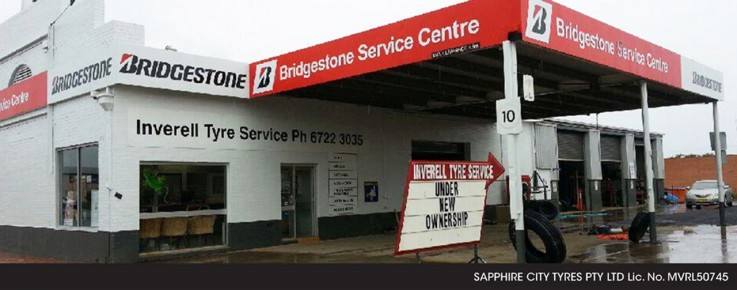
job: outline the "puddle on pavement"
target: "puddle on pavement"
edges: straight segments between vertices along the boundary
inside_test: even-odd
[[[737,263],[737,227],[694,226],[685,228],[662,237],[662,243],[656,244],[651,244],[645,241],[639,244],[632,244],[628,242],[621,242],[602,245],[590,248],[583,254],[569,258],[570,262],[579,263]]]

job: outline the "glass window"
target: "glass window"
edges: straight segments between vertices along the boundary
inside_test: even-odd
[[[140,172],[141,188],[140,211],[144,213],[151,212],[173,212],[203,210],[216,210],[225,208],[226,179],[225,174],[226,167],[222,165],[141,165]]]
[[[140,208],[141,216],[139,231],[140,245],[139,249],[140,253],[144,253],[202,248],[225,245],[226,234],[226,213],[225,199],[227,195],[226,165],[172,164],[141,164],[140,169]]]
[[[59,151],[59,160],[60,168],[59,172],[60,180],[60,207],[59,224],[63,226],[76,227],[98,227],[98,202],[97,202],[99,186],[98,146],[86,146]]]
[[[709,189],[718,189],[717,182],[696,182],[692,187],[692,189],[696,190]]]

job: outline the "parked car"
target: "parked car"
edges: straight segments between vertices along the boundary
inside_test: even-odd
[[[718,182],[714,180],[702,180],[694,183],[689,189],[686,200],[687,208],[691,209],[695,206],[700,207],[700,206],[717,205],[719,204]],[[729,185],[725,185],[725,202],[729,208],[733,206],[734,193]]]

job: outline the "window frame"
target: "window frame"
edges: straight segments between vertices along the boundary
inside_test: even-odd
[[[82,190],[80,179],[82,168],[82,149],[93,147],[97,147],[98,155],[97,165],[98,171],[98,184],[99,182],[99,172],[100,166],[99,157],[100,147],[98,142],[56,148],[56,188],[56,203],[55,207],[56,221],[56,228],[60,230],[96,232],[99,230],[99,219],[97,227],[89,226],[81,226],[81,215],[79,211],[81,198],[81,188]],[[76,151],[77,155],[76,165],[76,172],[77,184],[75,190],[75,197],[77,201],[77,208],[78,210],[75,221],[76,225],[69,226],[64,224],[63,210],[60,206],[63,199],[62,192],[64,190],[62,182],[63,161],[62,154],[66,151]],[[90,199],[91,209],[95,206]],[[98,195],[97,202],[99,206],[99,197]]]

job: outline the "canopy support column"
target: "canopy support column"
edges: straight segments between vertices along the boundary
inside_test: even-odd
[[[656,209],[656,199],[653,187],[654,178],[653,165],[652,145],[649,119],[648,86],[646,81],[641,81],[640,85],[641,87],[642,115],[645,151],[644,153],[645,163],[646,186],[648,202],[648,210],[650,222],[650,239],[651,243],[657,243]]]
[[[517,262],[521,264],[526,263],[526,233],[524,223],[524,205],[521,181],[521,173],[519,172],[517,146],[517,135],[507,135],[503,137],[505,145],[507,157],[506,168],[509,179],[510,215],[515,224],[516,236]],[[516,44],[510,40],[503,43],[504,66],[505,98],[508,99],[519,98],[519,92],[517,72],[517,57]]]
[[[720,226],[726,226],[725,213],[725,186],[723,176],[723,170],[722,149],[723,151],[722,144],[719,117],[718,101],[713,101],[713,111],[714,133],[715,137],[714,138],[716,162],[716,169],[718,185],[719,201],[719,206]]]

